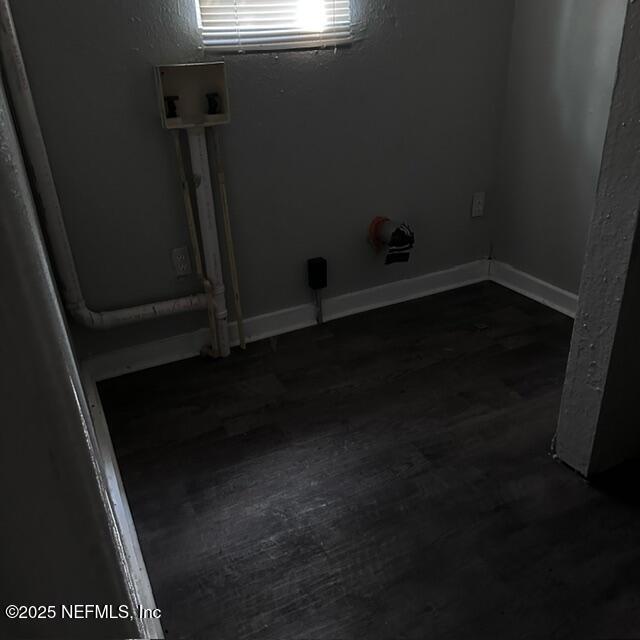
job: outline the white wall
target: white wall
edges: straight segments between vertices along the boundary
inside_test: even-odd
[[[0,628],[1,638],[104,638],[138,636],[136,625],[126,620],[71,619],[62,617],[60,605],[92,603],[132,604],[123,555],[119,552],[114,522],[105,509],[106,496],[100,482],[99,461],[91,434],[91,421],[37,223],[35,212],[3,88],[0,80],[0,278],[0,290],[5,301],[0,307],[0,442]],[[4,608],[10,605],[56,605],[56,617],[49,619],[9,619]]]
[[[637,229],[629,263],[624,296],[619,315],[606,376],[606,386],[601,394],[602,400],[589,468],[589,474],[602,472],[628,459],[637,459],[640,454],[640,408],[637,401],[637,382],[640,378],[640,344],[637,338],[637,330],[640,319],[640,236]]]
[[[330,260],[330,296],[434,271],[487,256],[489,240],[487,220],[469,218],[470,197],[475,190],[490,190],[496,178],[497,141],[502,119],[513,0],[405,0],[391,3],[380,0],[357,0],[355,7],[367,29],[362,42],[340,50],[228,56],[233,121],[224,131],[230,196],[244,306],[249,316],[307,302],[305,259],[321,253]],[[105,2],[20,0],[12,4],[82,283],[89,305],[99,310],[186,294],[196,283],[174,279],[170,259],[170,249],[188,243],[170,138],[159,126],[152,65],[198,59],[193,0],[160,3],[143,0]],[[375,214],[406,218],[414,226],[419,244],[410,264],[385,269],[364,241],[368,223]],[[161,321],[103,334],[78,332],[83,351],[101,351],[116,345],[147,340],[205,325],[202,315]]]
[[[575,294],[578,290],[588,231],[592,213],[626,10],[626,0],[516,0],[510,65],[506,120],[501,152],[499,187],[492,216],[493,257]]]
[[[609,120],[598,190],[586,254],[577,317],[574,326],[554,450],[561,460],[585,475],[594,475],[640,454],[639,409],[637,399],[637,382],[640,377],[640,344],[637,337],[640,314],[640,235],[638,228],[640,205],[640,155],[638,151],[640,144],[640,86],[638,82],[640,75],[640,3],[631,3],[628,8],[616,83]]]

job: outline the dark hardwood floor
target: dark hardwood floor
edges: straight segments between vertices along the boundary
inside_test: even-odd
[[[556,422],[571,327],[569,319],[494,284],[487,283],[344,319],[254,345],[224,361],[189,360],[102,383],[100,389],[143,551],[168,638],[289,640],[294,639],[393,639],[640,638],[640,511],[629,477],[592,486],[554,460],[549,453]]]

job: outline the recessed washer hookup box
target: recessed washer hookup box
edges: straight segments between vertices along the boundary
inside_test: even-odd
[[[214,126],[229,123],[230,113],[225,64],[224,62],[213,62],[209,63],[198,63],[167,65],[159,66],[155,68],[160,110],[163,128],[171,129]]]

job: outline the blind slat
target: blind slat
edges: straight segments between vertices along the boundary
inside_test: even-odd
[[[209,48],[241,50],[245,48],[283,48],[311,43],[315,46],[324,46],[349,41],[352,37],[350,0],[195,0],[199,11],[199,25],[204,45]]]

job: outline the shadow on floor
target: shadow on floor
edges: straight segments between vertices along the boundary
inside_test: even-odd
[[[637,490],[640,485],[640,459],[636,459],[618,466],[613,469],[598,475],[590,480],[590,484],[596,489],[607,495],[609,497],[631,506],[640,507],[640,491]]]

